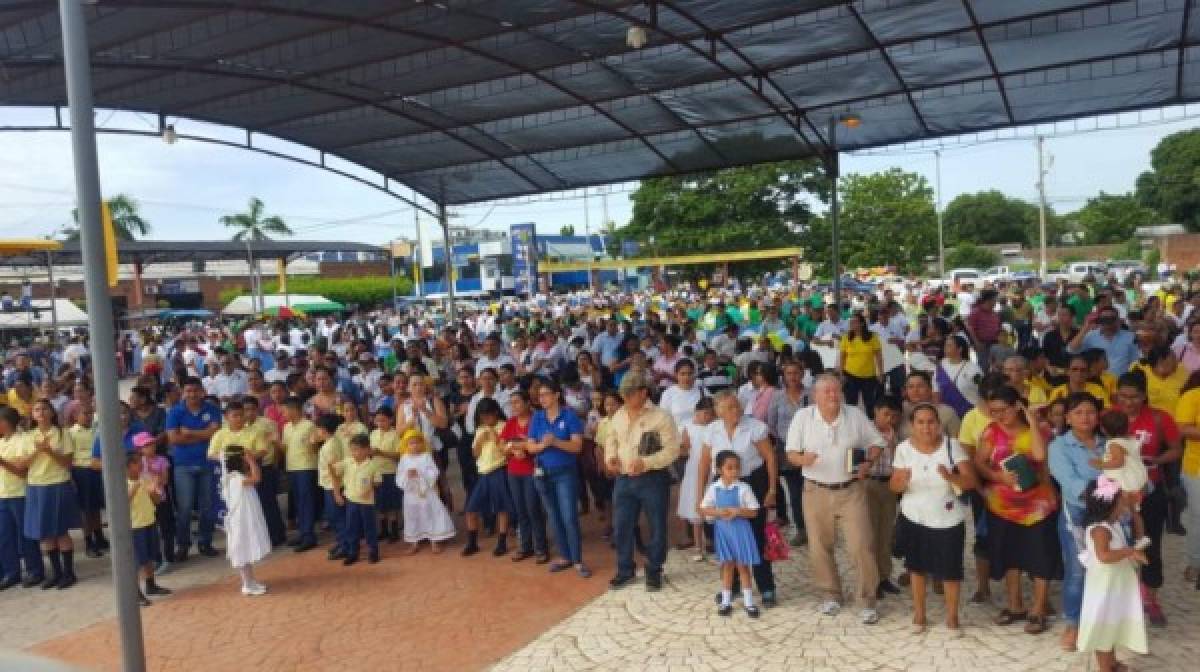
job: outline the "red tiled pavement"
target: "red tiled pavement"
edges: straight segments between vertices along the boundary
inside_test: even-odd
[[[406,544],[382,545],[384,558],[378,565],[359,564],[348,568],[327,560],[322,550],[298,556],[285,550],[255,572],[269,587],[269,595],[255,598],[241,596],[232,569],[228,580],[181,592],[142,611],[149,669],[158,671],[289,670],[480,670],[518,649],[604,591],[614,564],[613,552],[602,542],[594,516],[585,517],[585,558],[596,575],[585,581],[572,570],[553,575],[530,559],[520,563],[490,556],[491,540],[485,540],[483,553],[462,559],[459,545],[448,546],[442,555],[432,555],[426,545],[416,557],[403,556]],[[109,670],[119,668],[118,635],[114,619],[35,645],[33,652],[91,669]]]

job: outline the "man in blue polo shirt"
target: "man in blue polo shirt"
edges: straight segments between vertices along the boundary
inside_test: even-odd
[[[176,559],[180,562],[186,560],[191,544],[191,512],[195,506],[199,511],[199,529],[198,548],[201,555],[214,558],[219,553],[211,546],[215,522],[212,500],[213,473],[208,464],[207,455],[210,439],[220,426],[221,412],[217,407],[205,401],[203,385],[197,377],[185,378],[182,401],[167,412],[166,425],[171,457],[173,461],[174,481],[177,501],[176,540]]]
[[[1126,373],[1139,358],[1140,354],[1133,333],[1123,327],[1117,310],[1111,306],[1107,306],[1087,315],[1083,327],[1069,343],[1068,350],[1072,353],[1079,353],[1091,349],[1100,349],[1105,352],[1108,363],[1108,372],[1116,376]]]

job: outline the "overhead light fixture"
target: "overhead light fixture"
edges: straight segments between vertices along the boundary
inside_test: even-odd
[[[174,125],[166,125],[163,130],[161,135],[162,139],[166,144],[171,145],[175,144],[178,138]]]
[[[837,116],[837,121],[846,127],[851,129],[859,127],[862,123],[862,119],[859,115],[851,113],[848,113]]]
[[[628,29],[626,37],[626,44],[631,48],[636,49],[640,49],[646,45],[648,41],[648,36],[645,28],[639,25],[633,25]]]

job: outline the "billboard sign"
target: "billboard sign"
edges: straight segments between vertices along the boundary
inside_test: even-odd
[[[510,236],[513,264],[514,290],[517,295],[537,292],[538,259],[536,226],[532,223],[512,224],[510,231]]]

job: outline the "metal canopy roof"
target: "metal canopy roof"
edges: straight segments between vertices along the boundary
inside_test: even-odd
[[[143,240],[133,241],[117,240],[118,263],[124,264],[139,263],[143,264],[233,260],[242,261],[248,259],[246,243],[230,241],[159,241]],[[251,247],[254,258],[262,260],[284,258],[316,252],[369,252],[384,257],[388,251],[378,246],[362,243],[346,242],[283,240],[253,241]],[[51,253],[55,265],[81,265],[80,241],[67,241]],[[46,252],[38,252],[0,257],[0,266],[12,267],[31,266],[45,266],[47,262]]]
[[[432,200],[452,204],[818,154],[827,151],[824,130],[829,116],[853,110],[864,124],[840,138],[842,148],[855,149],[935,136],[1189,101],[1200,95],[1199,21],[1194,0],[856,0],[337,0],[205,1],[101,0],[87,8],[96,104],[221,123],[266,133],[338,156],[414,188]],[[0,0],[0,105],[65,105],[57,4],[51,0]],[[627,46],[627,31],[643,27],[649,40],[641,50]]]

